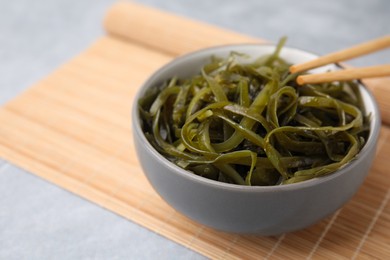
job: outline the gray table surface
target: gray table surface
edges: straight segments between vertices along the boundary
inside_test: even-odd
[[[0,259],[193,259],[203,259],[204,257],[157,234],[43,180],[5,161],[0,159]],[[289,36],[289,45],[322,54],[390,33],[390,0],[333,0],[321,1],[305,0],[299,1],[277,0],[270,1],[250,0],[181,1],[177,0],[139,0],[139,2],[165,10],[247,34],[276,41],[283,35]],[[0,105],[5,103],[65,62],[85,49],[100,36],[104,34],[101,24],[105,11],[114,1],[110,0],[16,0],[12,1],[0,0]],[[390,51],[384,51],[378,54],[372,55],[352,61],[352,65],[363,66],[390,63]]]

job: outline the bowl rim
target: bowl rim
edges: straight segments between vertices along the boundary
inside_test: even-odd
[[[371,91],[359,80],[359,87],[365,91],[373,108],[370,125],[370,130],[367,141],[361,151],[356,155],[354,159],[333,173],[304,181],[285,185],[261,186],[250,186],[233,184],[221,182],[209,179],[195,174],[178,166],[167,159],[154,148],[146,138],[141,126],[138,108],[138,101],[148,88],[154,87],[150,84],[163,72],[176,64],[206,52],[210,52],[228,48],[249,47],[275,47],[276,45],[272,43],[243,43],[241,44],[230,44],[218,45],[201,49],[184,54],[174,58],[153,72],[143,83],[138,89],[134,97],[132,107],[132,122],[133,138],[140,138],[146,150],[153,155],[155,159],[159,161],[171,170],[171,172],[179,176],[201,184],[227,190],[246,192],[274,192],[287,191],[301,189],[319,185],[337,178],[345,173],[361,161],[364,157],[368,156],[370,151],[375,147],[378,139],[381,126],[381,119],[379,107]],[[307,54],[313,55],[320,56],[312,52],[289,46],[284,46],[283,49],[298,51]],[[337,67],[344,68],[340,64],[336,63]],[[146,175],[149,174],[143,170]]]

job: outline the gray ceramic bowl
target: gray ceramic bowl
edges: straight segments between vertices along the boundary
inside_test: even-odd
[[[361,90],[367,112],[371,114],[371,129],[367,143],[354,161],[331,175],[306,181],[299,183],[279,186],[257,187],[242,186],[217,182],[198,176],[175,165],[158,153],[146,139],[140,125],[140,119],[137,109],[137,100],[143,96],[146,90],[174,76],[185,77],[196,74],[212,55],[226,57],[231,51],[235,51],[248,54],[254,58],[262,55],[271,53],[275,47],[271,45],[231,45],[204,49],[175,59],[157,71],[146,81],[137,94],[132,113],[133,135],[139,160],[148,179],[160,196],[179,212],[196,221],[207,226],[223,231],[241,233],[253,233],[263,235],[274,235],[305,228],[332,214],[353,196],[365,178],[373,161],[380,128],[380,117],[377,105],[372,95],[361,85]],[[315,58],[316,55],[296,49],[285,47],[281,53],[282,57],[292,63],[298,63]],[[333,65],[323,69],[335,69]]]

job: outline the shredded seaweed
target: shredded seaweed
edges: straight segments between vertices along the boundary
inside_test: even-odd
[[[368,124],[357,83],[352,81],[298,86],[295,81],[297,74],[288,74],[289,64],[279,56],[286,39],[282,39],[273,54],[257,58],[253,63],[238,62],[247,56],[233,52],[227,59],[213,57],[198,74],[188,78],[173,78],[149,90],[139,102],[139,110],[145,135],[152,145],[169,160],[181,167],[203,177],[218,181],[242,185],[263,186],[288,184],[299,182],[333,173],[353,160],[365,144],[368,133]]]

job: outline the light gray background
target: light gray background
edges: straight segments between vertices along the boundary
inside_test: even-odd
[[[180,259],[203,259],[198,254],[78,197],[22,170],[8,162],[0,160],[0,259]],[[184,1],[180,0],[139,0],[139,2],[250,35],[276,41],[285,34],[289,37],[288,45],[323,54],[390,33],[390,0],[304,0],[300,1],[278,0],[241,0],[237,1],[217,0]],[[109,0],[0,0],[0,104],[3,104],[71,58],[81,52],[104,33],[101,24],[105,11],[115,1]],[[372,55],[352,61],[352,65],[363,66],[390,63],[390,51],[384,51],[378,54]]]

